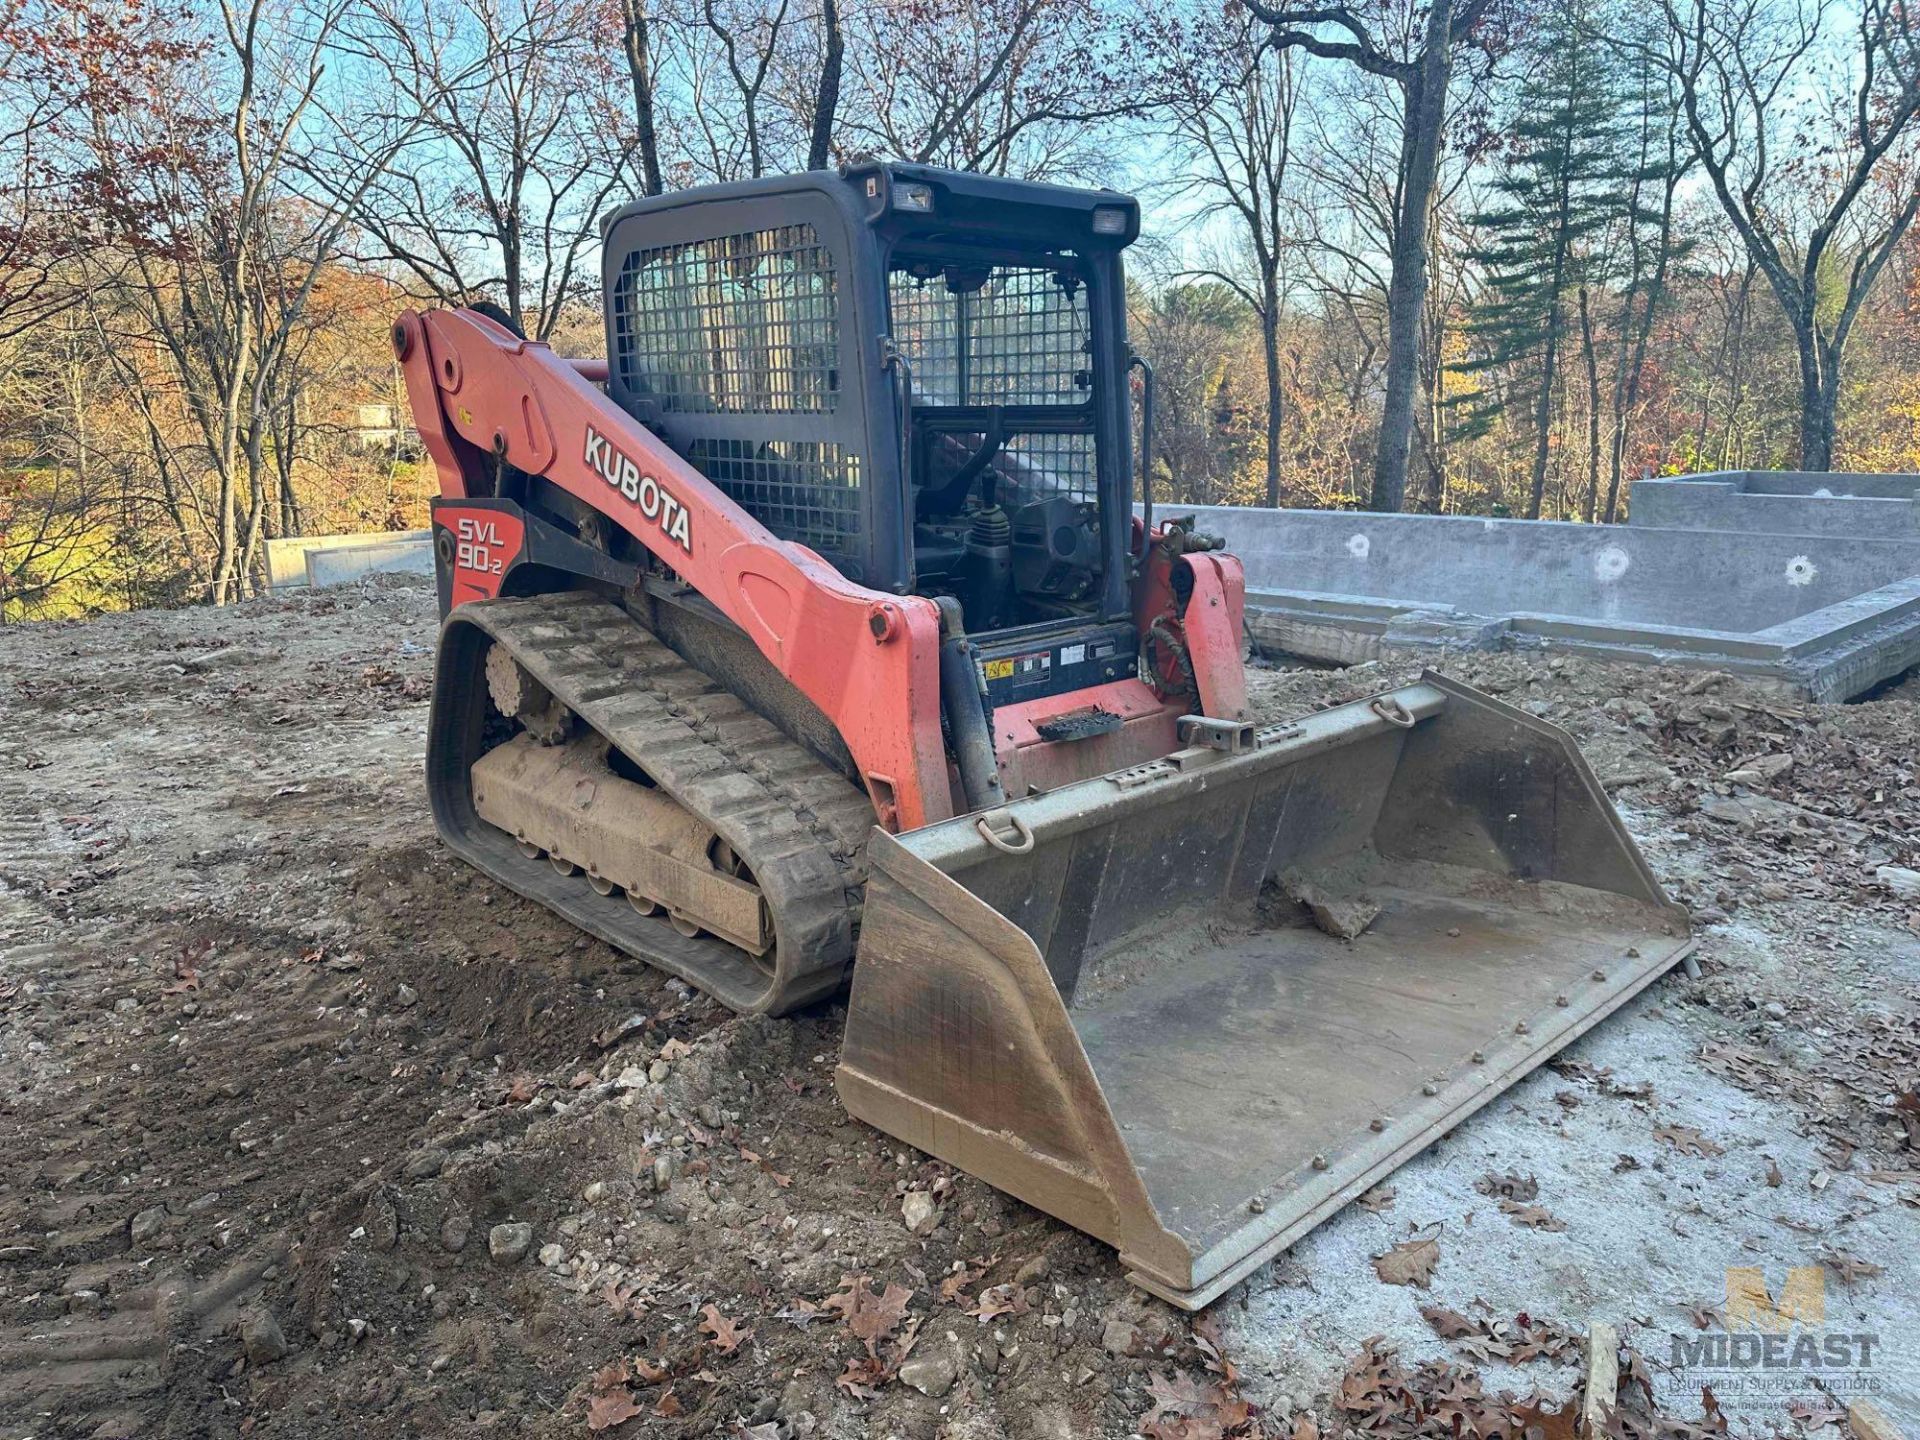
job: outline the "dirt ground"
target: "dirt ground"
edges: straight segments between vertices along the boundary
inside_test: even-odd
[[[1104,1247],[848,1119],[831,1089],[841,1006],[778,1022],[740,1021],[464,869],[436,845],[419,778],[435,616],[425,586],[379,582],[287,600],[0,630],[0,1170],[0,1436],[590,1435],[801,1437],[1418,1436],[1573,1432],[1530,1397],[1576,1398],[1588,1326],[1618,1325],[1639,1410],[1612,1431],[1624,1439],[1845,1432],[1852,1386],[1914,1435],[1920,1426],[1920,694],[1912,682],[1855,706],[1793,707],[1717,678],[1517,656],[1459,656],[1444,668],[1574,730],[1662,878],[1699,918],[1701,978],[1676,974],[1225,1298],[1198,1324],[1129,1289]],[[1866,1361],[1827,1371],[1699,1377],[1674,1370],[1675,1344],[1725,1329],[1729,1267],[1756,1269],[1781,1303],[1793,1266],[1824,1300],[1824,1330],[1871,1337]],[[1260,704],[1278,716],[1369,693],[1419,668],[1258,672]],[[1411,1246],[1415,1284],[1382,1280]]]

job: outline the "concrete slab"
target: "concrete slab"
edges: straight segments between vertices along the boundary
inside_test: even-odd
[[[1741,673],[1800,698],[1845,699],[1920,663],[1920,539],[1875,539],[1346,512],[1174,506],[1161,514],[1195,514],[1199,530],[1222,535],[1247,568],[1249,630],[1260,653],[1350,664],[1377,657],[1385,649],[1551,648],[1626,660]]]
[[[1839,535],[1867,538],[1920,538],[1920,474],[1892,474],[1736,471],[1638,480],[1631,489],[1629,524],[1642,528],[1717,529],[1788,534]]]
[[[266,562],[269,590],[276,592],[318,586],[348,583],[374,573],[432,574],[431,530],[401,532],[365,532],[268,540],[266,547]]]
[[[315,588],[350,583],[376,573],[420,575],[431,577],[435,571],[429,532],[420,532],[417,536],[397,537],[377,543],[309,551],[306,558],[309,585]]]

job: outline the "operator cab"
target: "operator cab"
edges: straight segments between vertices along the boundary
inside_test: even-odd
[[[1086,276],[1075,256],[1043,254],[1000,263],[972,254],[902,245],[888,259],[891,336],[912,364],[908,465],[914,505],[915,588],[922,594],[952,594],[960,601],[969,629],[987,631],[1086,614],[1104,572],[1097,479],[1093,365]]]
[[[1092,686],[1131,672],[1132,436],[1121,251],[1138,233],[1138,207],[1128,196],[901,165],[872,165],[722,186],[636,202],[609,220],[605,245],[611,394],[776,534],[814,549],[852,579],[872,588],[955,600],[966,632],[980,644],[994,703]]]

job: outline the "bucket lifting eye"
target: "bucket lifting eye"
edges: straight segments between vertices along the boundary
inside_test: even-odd
[[[1417,723],[1417,718],[1394,696],[1388,695],[1376,698],[1369,704],[1369,709],[1381,719],[1399,728],[1410,729]]]
[[[1035,844],[1033,833],[1020,817],[1005,810],[995,810],[979,816],[975,822],[975,829],[986,842],[1002,852],[1013,855],[1024,855],[1032,850]],[[1013,839],[1005,838],[994,829],[994,823],[1003,823],[1012,831]]]

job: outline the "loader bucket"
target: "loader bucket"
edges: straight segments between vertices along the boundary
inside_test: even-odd
[[[896,837],[877,833],[837,1088],[852,1114],[1116,1246],[1135,1283],[1185,1309],[1204,1306],[1643,989],[1690,950],[1686,912],[1666,897],[1565,732],[1436,674],[1387,695],[1221,740],[1245,753],[1199,748]]]

